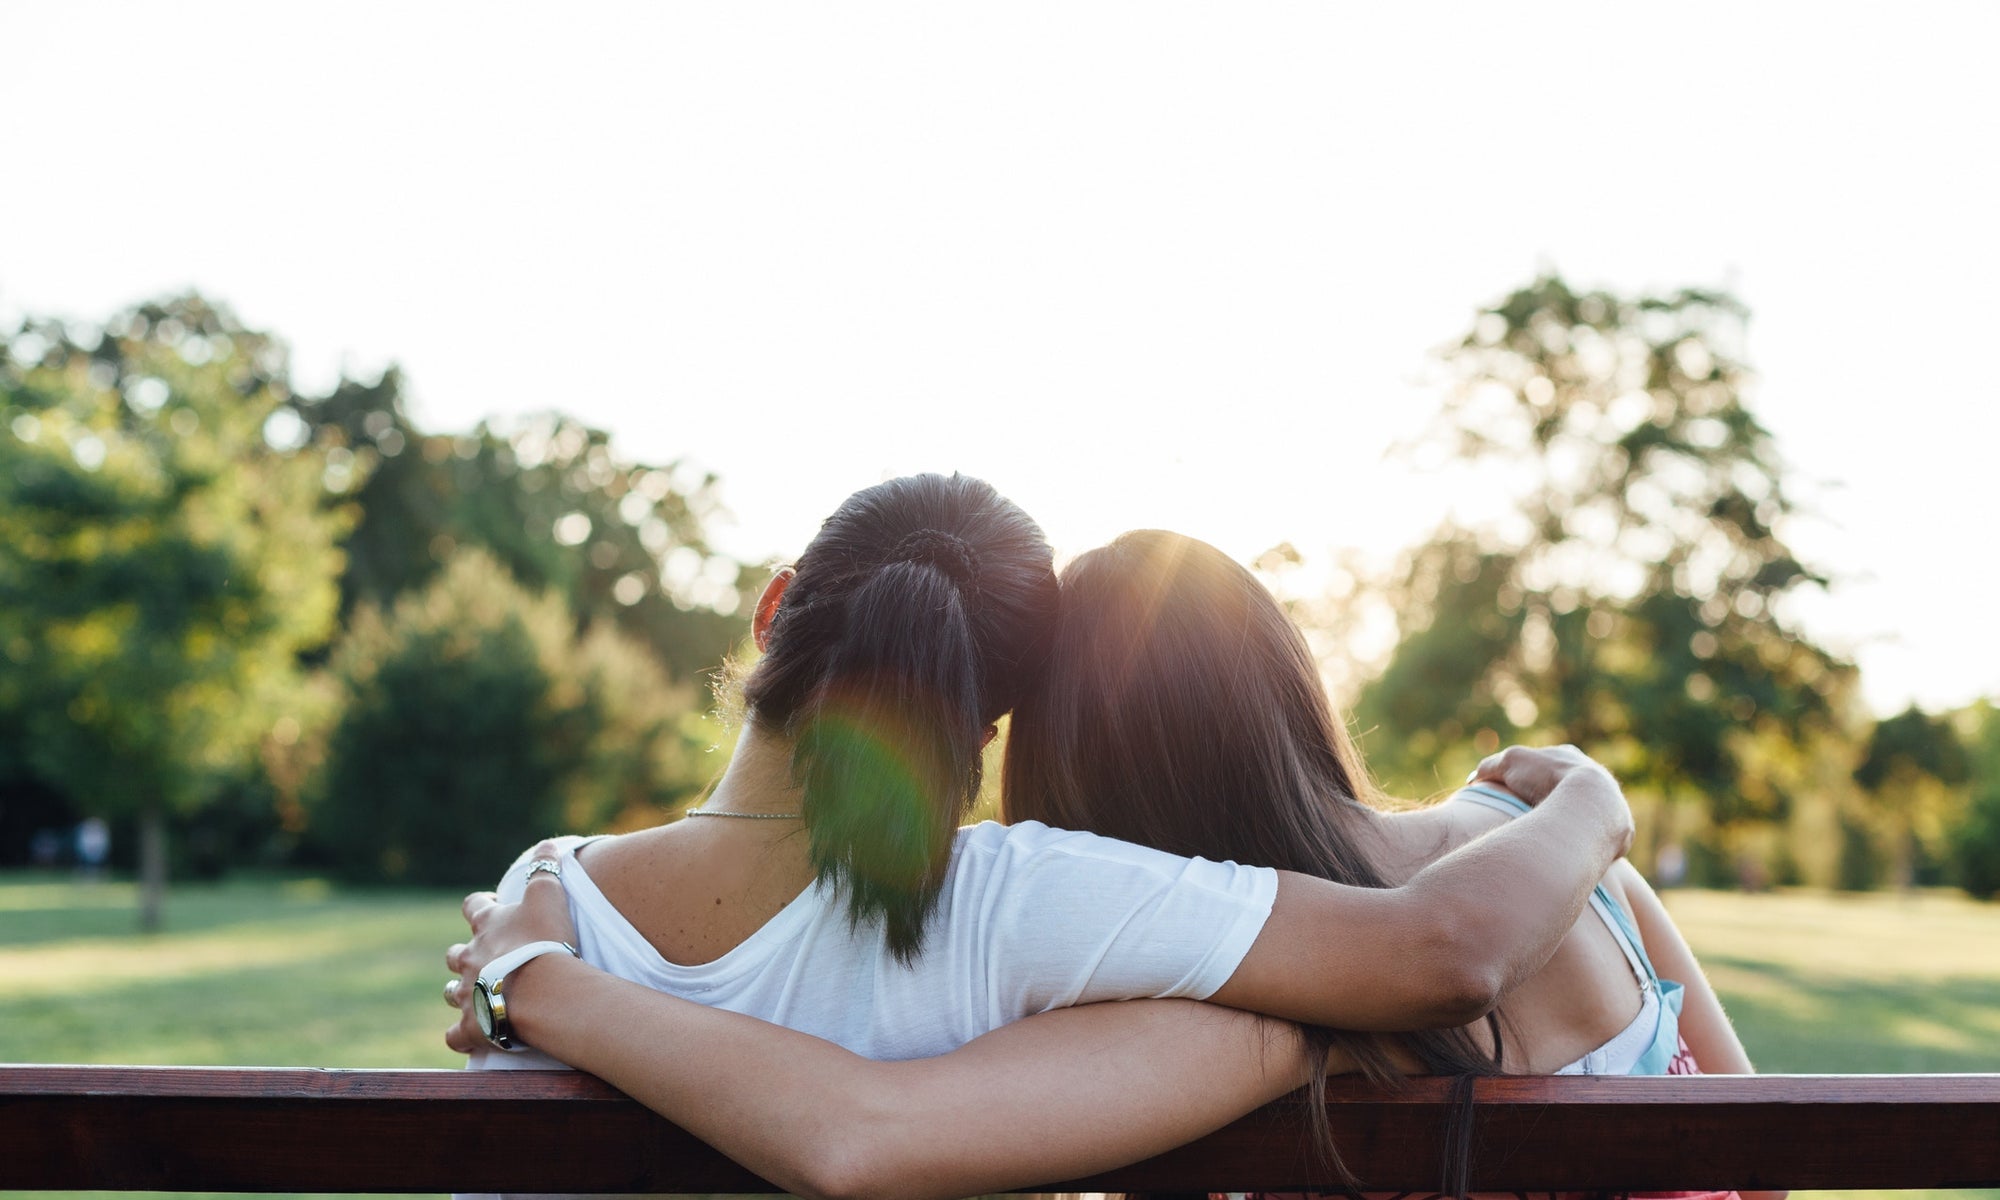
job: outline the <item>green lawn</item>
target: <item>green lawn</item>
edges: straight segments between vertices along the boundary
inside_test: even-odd
[[[50,878],[0,881],[0,1060],[202,1065],[451,1066],[458,1060],[440,1040],[450,1015],[436,994],[444,981],[443,949],[461,936],[456,894],[335,891],[317,880],[177,887],[169,896],[166,934],[149,938],[134,933],[134,889],[126,884],[79,885]]]
[[[78,884],[60,876],[0,875],[0,1061],[449,1067],[458,1061],[440,1042],[449,1014],[438,998],[444,946],[461,934],[455,894],[334,890],[313,879],[178,887],[169,900],[167,933],[148,939],[132,932],[134,891],[125,883]],[[1951,894],[1852,897],[1807,893],[1755,896],[1677,891],[1667,902],[1703,960],[1761,1069],[1784,1072],[2000,1072],[2000,905],[1978,905]],[[1994,1200],[1999,1192],[1958,1192]]]
[[[1704,965],[1760,1071],[1820,1073],[2000,1072],[2000,904],[1977,904],[1956,893],[1929,892],[1906,896],[1793,893],[1751,896],[1714,892],[1669,892],[1665,901]]]

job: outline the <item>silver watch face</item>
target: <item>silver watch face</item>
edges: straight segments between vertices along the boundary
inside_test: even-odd
[[[490,1041],[495,1041],[495,1025],[490,994],[484,980],[475,981],[473,1003],[473,1011],[478,1025],[483,1035]]]

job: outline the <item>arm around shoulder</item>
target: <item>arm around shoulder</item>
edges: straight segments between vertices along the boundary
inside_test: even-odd
[[[1295,1020],[1361,1030],[1397,1031],[1465,1024],[1490,1010],[1507,991],[1545,964],[1579,915],[1597,881],[1630,843],[1631,817],[1617,783],[1602,767],[1581,758],[1565,766],[1536,811],[1434,862],[1398,889],[1350,888],[1307,876],[1283,874],[1271,918],[1235,973],[1211,1000]]]

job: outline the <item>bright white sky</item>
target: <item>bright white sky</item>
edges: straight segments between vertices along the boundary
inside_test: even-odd
[[[1945,705],[2000,691],[1993,452],[2000,439],[1993,331],[2000,329],[1999,6],[1991,4],[1610,6],[1230,4],[369,4],[337,5],[44,3],[10,9],[0,92],[0,310],[98,318],[129,302],[195,286],[291,341],[304,385],[401,361],[426,429],[553,406],[614,430],[625,454],[650,461],[686,455],[719,472],[737,523],[720,540],[744,557],[793,553],[848,490],[893,473],[958,469],[987,477],[1035,513],[1066,552],[1138,525],[1177,527],[1247,558],[1279,541],[1388,553],[1419,538],[1465,496],[1382,455],[1434,412],[1428,352],[1466,329],[1474,310],[1551,264],[1577,283],[1622,289],[1727,283],[1754,307],[1755,403],[1822,516],[1792,534],[1841,585],[1800,610],[1810,632],[1859,657],[1873,706]]]

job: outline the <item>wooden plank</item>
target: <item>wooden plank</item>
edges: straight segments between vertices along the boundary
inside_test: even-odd
[[[595,1079],[565,1072],[384,1071],[210,1068],[0,1066],[0,1189],[287,1191],[761,1191],[770,1185]],[[2000,1186],[2000,1075],[1489,1079],[1476,1085],[1473,1183],[1493,1190],[1698,1187],[1891,1188]],[[1298,1188],[1313,1182],[1297,1103],[1281,1103],[1155,1159],[1074,1184],[1089,1190],[1233,1190]],[[1372,1186],[1399,1189],[1437,1186],[1449,1082],[1424,1078],[1391,1095],[1347,1079],[1329,1087],[1336,1141],[1347,1164]]]
[[[1912,1188],[1993,1186],[2000,1178],[2000,1076],[1569,1078],[1483,1079],[1476,1085],[1471,1179],[1473,1187],[1492,1190],[1659,1190],[1725,1188]],[[1335,1142],[1347,1166],[1372,1187],[1427,1189],[1439,1186],[1446,1113],[1446,1080],[1418,1080],[1401,1096],[1385,1096],[1355,1080],[1329,1084]],[[1113,1174],[1122,1188],[1169,1187],[1183,1175],[1217,1191],[1230,1178],[1234,1190],[1302,1185],[1299,1109],[1280,1105],[1253,1115],[1208,1138]]]
[[[105,1067],[0,1067],[0,1189],[286,1191],[773,1191],[772,1186],[594,1078],[566,1072],[363,1071],[357,1070]]]

